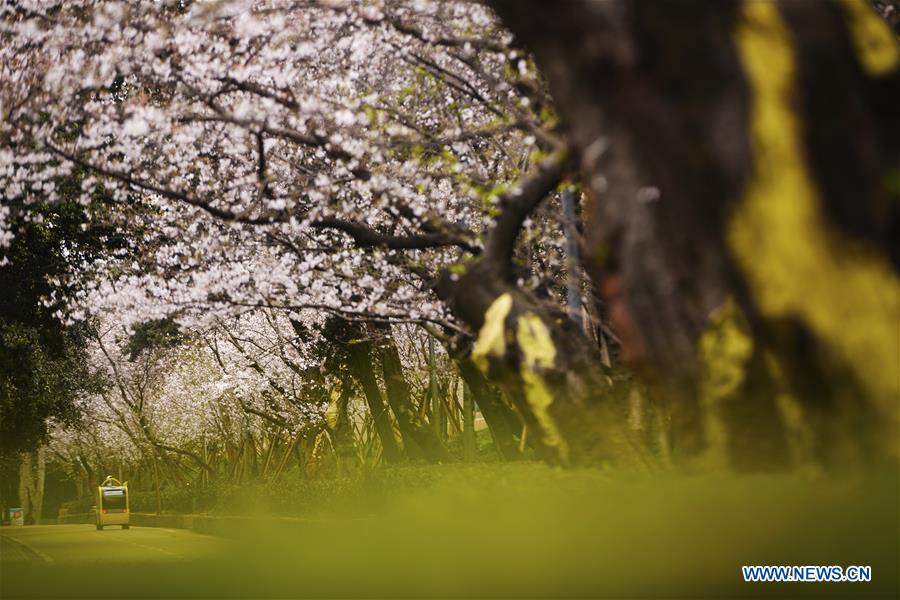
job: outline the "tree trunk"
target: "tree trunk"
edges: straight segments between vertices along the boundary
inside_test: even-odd
[[[400,450],[395,437],[390,414],[379,389],[372,365],[373,350],[370,342],[364,338],[360,330],[358,339],[348,344],[348,348],[351,371],[363,390],[364,396],[373,419],[378,436],[382,446],[384,460],[389,463],[398,462],[401,457]]]
[[[384,335],[379,342],[382,370],[385,383],[388,401],[399,426],[407,453],[413,459],[414,453],[409,450],[414,447],[428,460],[434,462],[447,460],[449,456],[445,447],[439,440],[432,429],[420,420],[414,407],[408,384],[404,376],[399,352],[391,335],[390,325],[376,325],[374,329]]]
[[[154,482],[156,506],[156,513],[158,516],[162,512],[161,489],[158,463],[158,459],[154,452],[152,459]]]
[[[243,475],[245,481],[251,481],[257,474],[258,469],[257,460],[257,456],[255,440],[250,431],[245,429],[243,436]]]
[[[724,1],[711,3],[571,0],[551,5],[541,0],[492,0],[492,4],[519,41],[535,54],[579,155],[587,195],[584,264],[600,289],[621,281],[622,297],[603,298],[618,316],[617,331],[634,366],[676,393],[665,394],[683,434],[699,440],[698,455],[724,430],[732,466],[755,465],[760,457],[742,433],[750,422],[758,445],[790,434],[798,417],[771,398],[787,396],[813,430],[818,461],[840,461],[827,447],[855,448],[844,455],[897,457],[900,345],[895,328],[900,316],[899,248],[900,190],[894,182],[900,165],[900,63],[896,38],[862,1]],[[750,327],[731,337],[740,356],[728,355],[736,372],[700,349],[701,338],[723,326],[710,320],[733,298]],[[729,372],[728,399],[710,400],[707,377]],[[789,464],[788,444],[781,441],[765,463]]]
[[[469,462],[475,460],[477,453],[475,429],[474,428],[474,402],[472,398],[472,394],[468,386],[463,381],[463,443],[464,459]]]
[[[466,386],[474,401],[478,406],[486,422],[500,456],[507,460],[515,460],[522,457],[514,434],[521,428],[521,423],[512,410],[503,400],[499,391],[490,384],[469,357],[458,357],[455,361]]]
[[[429,337],[428,346],[428,395],[431,405],[431,413],[432,429],[436,438],[442,442],[446,439],[446,420],[442,404],[440,385],[436,371],[434,348],[434,341],[433,337]]]
[[[353,427],[347,411],[352,389],[350,385],[337,384],[330,392],[331,402],[325,416],[326,424],[330,432],[336,459],[338,474],[345,476],[355,474],[358,470],[359,462],[353,439]]]
[[[471,361],[484,375],[497,384],[514,405],[529,431],[529,438],[539,456],[552,463],[593,463],[611,461],[624,465],[644,464],[647,459],[643,450],[630,439],[625,422],[627,407],[607,392],[609,385],[601,367],[598,351],[577,327],[555,308],[540,303],[514,285],[500,266],[488,255],[467,269],[463,276],[445,274],[438,286],[438,292],[460,318],[479,333],[471,354]],[[479,401],[476,378],[460,365],[467,382]]]
[[[46,469],[46,449],[40,446],[37,450],[20,453],[19,478],[19,500],[24,511],[26,524],[38,524],[42,516],[43,501]]]

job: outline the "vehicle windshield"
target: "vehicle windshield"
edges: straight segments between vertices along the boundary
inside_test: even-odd
[[[114,489],[102,488],[102,493],[103,497],[102,502],[102,507],[107,510],[112,511],[120,511],[126,508],[126,492],[122,489]]]

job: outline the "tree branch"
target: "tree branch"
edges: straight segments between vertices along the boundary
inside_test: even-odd
[[[454,246],[476,254],[481,250],[464,238],[440,232],[403,236],[382,233],[358,221],[349,221],[334,217],[323,217],[309,222],[310,227],[316,229],[331,229],[341,231],[349,235],[359,248],[376,247],[385,247],[393,249],[421,249]],[[125,173],[90,163],[48,142],[47,147],[54,153],[79,166],[143,190],[155,193],[170,199],[182,202],[201,209],[213,216],[225,221],[243,223],[253,225],[266,225],[287,222],[287,216],[283,214],[248,217],[227,209],[216,207],[188,192],[166,188],[159,185],[141,180]]]
[[[212,467],[207,463],[198,455],[191,451],[178,448],[173,446],[167,445],[157,441],[150,442],[157,448],[160,449],[165,450],[191,458],[201,467],[211,474],[213,471]]]
[[[222,220],[256,225],[286,222],[287,219],[282,216],[247,217],[226,209],[215,207],[208,202],[199,198],[187,192],[165,188],[156,184],[138,179],[128,174],[87,162],[72,154],[47,142],[46,146],[52,152],[81,167],[86,169],[146,191],[152,192],[173,200],[179,201],[201,209]]]
[[[456,246],[470,252],[477,253],[478,249],[467,240],[441,232],[406,235],[400,235],[386,234],[379,232],[373,228],[358,221],[347,221],[332,217],[324,217],[311,222],[310,226],[314,228],[339,230],[350,236],[358,247],[384,247],[392,249],[422,249],[451,246]]]
[[[562,177],[569,158],[567,149],[555,153],[541,163],[535,172],[500,198],[501,213],[497,219],[495,225],[488,235],[485,245],[484,259],[500,268],[503,273],[509,273],[516,240],[526,218],[547,195],[554,190]]]

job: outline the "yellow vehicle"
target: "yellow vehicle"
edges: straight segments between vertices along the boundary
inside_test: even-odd
[[[96,510],[96,530],[101,530],[107,525],[120,525],[124,529],[129,529],[129,499],[127,482],[123,483],[109,475],[104,482],[98,487]]]

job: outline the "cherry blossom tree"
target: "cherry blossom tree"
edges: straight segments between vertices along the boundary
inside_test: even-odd
[[[128,324],[176,313],[199,326],[249,307],[314,308],[352,318],[375,318],[385,322],[431,323],[438,330],[466,339],[481,327],[487,307],[501,294],[494,280],[501,276],[529,313],[542,311],[514,284],[523,278],[511,267],[518,234],[536,203],[556,186],[563,174],[563,146],[551,129],[556,121],[533,67],[524,55],[507,48],[509,39],[486,10],[468,4],[432,3],[376,9],[355,3],[338,6],[313,2],[290,6],[225,4],[215,8],[96,3],[50,11],[21,8],[8,18],[11,39],[27,45],[37,37],[40,47],[8,46],[18,57],[17,89],[28,88],[33,96],[10,99],[8,136],[17,149],[7,179],[22,206],[44,178],[78,170],[85,198],[98,193],[108,196],[115,212],[139,225],[145,249],[143,261],[102,261],[83,269],[95,273],[94,288],[83,295],[92,310],[116,310]],[[564,445],[537,403],[521,386],[519,364],[496,367],[509,375],[507,390],[536,432],[547,432],[533,437],[542,452],[562,458]],[[596,388],[601,374],[585,359],[582,372],[591,374],[582,389]],[[522,184],[515,181],[543,156],[548,156]],[[90,57],[74,48],[98,44],[104,49]],[[590,356],[589,345],[573,336],[580,350],[571,356]],[[58,68],[44,69],[50,56]],[[579,372],[561,364],[560,373]]]
[[[109,383],[105,390],[84,400],[84,425],[76,429],[57,427],[51,447],[88,490],[96,481],[96,474],[115,468],[136,474],[137,483],[149,488],[163,482],[189,483],[276,476],[294,455],[298,442],[306,438],[312,443],[324,427],[323,414],[328,402],[300,374],[308,366],[295,347],[279,337],[292,329],[274,316],[253,312],[203,332],[181,333],[166,340],[157,336],[152,343],[134,344],[136,336],[117,323],[100,327],[90,347],[94,365]]]
[[[306,386],[315,379],[287,340],[307,330],[347,354],[341,380],[318,381],[340,414],[354,392],[365,400],[385,458],[432,446],[408,412],[410,394],[390,327],[413,323],[440,339],[491,425],[497,444],[511,452],[512,405],[536,454],[556,463],[658,464],[672,449],[677,458],[702,464],[712,455],[749,468],[798,460],[828,460],[829,439],[877,456],[885,452],[853,432],[879,430],[878,440],[895,440],[896,349],[886,327],[897,314],[895,254],[885,249],[896,218],[890,186],[871,183],[897,167],[889,106],[896,87],[896,42],[862,3],[798,3],[789,7],[735,1],[701,8],[574,0],[559,6],[498,0],[484,4],[449,1],[143,2],[84,0],[64,3],[16,2],[3,6],[0,179],[5,190],[0,228],[39,201],[53,201],[58,178],[74,178],[94,216],[131,232],[134,247],[81,265],[83,288],[67,315],[74,320],[108,314],[126,328],[171,318],[203,339],[225,378],[248,375],[261,385],[251,397],[230,395],[244,413],[281,419],[297,398],[293,377]],[[555,195],[575,184],[587,195],[581,253],[597,290],[584,288],[590,334],[566,317],[559,282],[566,271]],[[601,314],[610,320],[624,357],[642,377],[629,396],[615,385]],[[864,135],[849,138],[829,127],[803,129],[799,122],[825,123],[836,113],[858,115]],[[257,346],[241,321],[268,318],[276,343]],[[860,407],[864,426],[815,405],[824,384],[831,405]],[[662,451],[635,424],[647,417],[662,425]],[[840,66],[841,83],[830,85],[817,55]],[[822,296],[807,306],[801,281],[808,274]],[[324,314],[343,319],[342,336],[331,340]],[[802,209],[796,213],[771,207],[768,196]],[[863,210],[851,207],[854,189],[866,196]],[[782,124],[790,144],[773,134],[772,119]],[[784,103],[795,93],[805,103],[801,109]],[[307,311],[319,314],[300,330]],[[761,438],[770,454],[753,451]],[[767,55],[782,70],[765,69]]]

